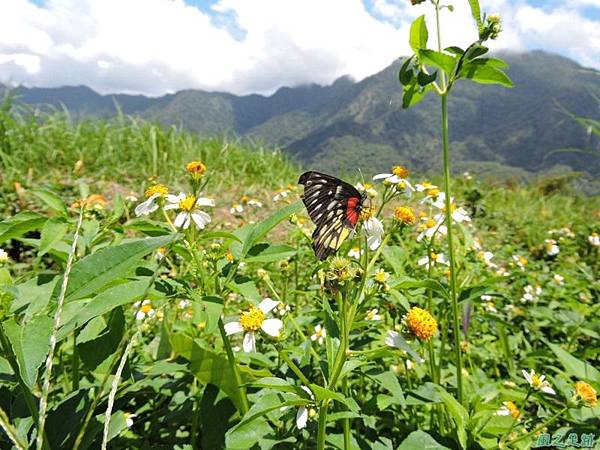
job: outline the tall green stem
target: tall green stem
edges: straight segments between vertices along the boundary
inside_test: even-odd
[[[456,269],[453,240],[452,214],[451,205],[451,178],[450,171],[448,109],[447,100],[448,102],[449,89],[444,72],[441,70],[441,81],[443,94],[441,96],[442,130],[443,157],[444,167],[445,195],[445,210],[447,230],[447,236],[450,271],[451,302],[453,318],[453,330],[455,345],[455,360],[456,370],[457,398],[460,403],[463,403],[462,356],[460,345],[460,319],[459,308],[456,289]],[[440,6],[439,1],[435,1],[436,19],[436,24],[438,51],[442,53],[440,14]]]
[[[329,400],[322,400],[319,410],[318,424],[317,445],[317,450],[325,450],[326,423],[328,410]]]
[[[448,133],[448,124],[447,93],[442,96],[442,130],[443,152],[444,168],[445,190],[445,209],[447,228],[447,236],[450,270],[451,305],[452,309],[454,343],[457,385],[457,397],[459,402],[463,404],[463,393],[462,370],[463,365],[460,344],[460,316],[456,286],[456,268],[454,250],[452,220],[450,179],[450,167]]]
[[[240,404],[240,412],[242,416],[248,411],[249,407],[245,388],[235,358],[229,339],[226,334],[223,321],[219,319],[218,325],[227,356],[228,361],[235,378],[238,388]]]

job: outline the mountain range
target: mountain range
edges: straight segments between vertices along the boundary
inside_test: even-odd
[[[245,137],[272,146],[280,147],[307,166],[336,173],[353,172],[359,167],[367,173],[386,170],[394,164],[402,164],[422,172],[438,171],[441,165],[439,97],[431,94],[409,111],[401,108],[402,91],[398,81],[398,71],[402,60],[397,60],[384,70],[358,82],[343,76],[327,87],[314,84],[295,87],[283,87],[270,96],[256,95],[237,96],[229,93],[186,90],[156,98],[137,95],[101,95],[86,87],[33,88],[19,87],[13,90],[17,101],[43,108],[64,107],[77,116],[93,115],[107,118],[117,114],[117,104],[121,112],[160,122],[166,126],[175,125],[202,135],[224,135]],[[509,63],[508,73],[515,83],[513,90],[461,81],[456,84],[449,101],[451,150],[455,170],[475,170],[500,177],[522,176],[541,171],[582,171],[594,176],[600,174],[600,157],[572,149],[594,149],[597,155],[599,140],[570,118],[566,111],[579,116],[600,118],[600,71],[583,67],[564,57],[539,51],[498,54]]]

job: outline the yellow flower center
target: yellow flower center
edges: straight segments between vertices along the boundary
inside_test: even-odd
[[[436,188],[430,188],[432,189],[427,189],[427,196],[434,198],[435,198],[440,194],[440,190]]]
[[[369,183],[366,183],[363,185],[364,189],[365,190],[369,190],[373,188],[373,185]]]
[[[397,207],[394,211],[394,216],[402,223],[406,225],[411,225],[416,222],[416,218],[414,213],[411,208],[402,206],[403,207]]]
[[[93,194],[89,196],[88,197],[86,201],[86,206],[90,207],[94,207],[96,206],[101,208],[105,206],[108,203],[106,199],[103,195],[97,194]]]
[[[318,330],[315,330],[315,334],[317,337],[318,338],[323,337],[324,329],[322,328]]]
[[[527,265],[528,264],[528,260],[524,257],[523,256],[519,256],[518,261],[519,259],[519,263],[523,265]]]
[[[360,213],[360,219],[364,221],[365,221],[373,217],[374,213],[374,208],[373,208],[366,207],[362,209]]]
[[[240,321],[241,325],[245,331],[257,331],[261,326],[265,319],[265,315],[263,311],[257,307],[251,306],[249,310],[241,312]]]
[[[518,408],[514,402],[510,401],[508,401],[504,402],[504,404],[509,411],[511,416],[515,419],[516,419],[520,416],[520,412]]]
[[[144,314],[148,314],[152,309],[152,305],[149,303],[142,305],[140,309]]]
[[[225,256],[228,262],[233,262],[234,260],[234,256],[231,251],[227,251]]]
[[[597,393],[595,389],[587,383],[582,381],[578,381],[575,386],[576,392],[579,397],[587,404],[591,407],[595,407],[598,402],[597,397]]]
[[[194,209],[196,202],[196,198],[192,195],[187,195],[184,199],[180,200],[178,205],[181,210],[188,212],[192,211]]]
[[[243,195],[240,200],[242,204],[243,203],[247,203],[250,200],[248,196],[247,195]]]
[[[205,172],[207,168],[206,165],[199,161],[192,161],[186,165],[186,171],[194,176],[198,177],[202,176]]]
[[[429,218],[426,222],[425,224],[427,228],[432,228],[436,225],[436,221],[432,218]]]
[[[166,196],[168,193],[168,188],[165,186],[161,184],[156,184],[154,185],[149,187],[145,192],[145,196],[148,198],[156,194],[158,194],[161,196]]]
[[[531,386],[537,389],[541,387],[542,383],[542,382],[537,374],[533,374],[531,377]]]
[[[369,320],[373,320],[376,314],[375,310],[373,309],[374,310],[369,310],[367,313],[367,317]]]
[[[438,258],[438,254],[437,254],[433,252],[432,251],[430,256],[431,260],[436,261]]]
[[[410,173],[408,169],[403,166],[394,166],[392,170],[392,173],[397,176],[401,178],[406,178],[408,177]]]
[[[388,274],[383,270],[379,270],[375,275],[375,281],[382,284],[386,282],[388,277]]]
[[[417,307],[412,307],[405,318],[408,329],[420,340],[429,340],[437,331],[437,322],[428,311]]]

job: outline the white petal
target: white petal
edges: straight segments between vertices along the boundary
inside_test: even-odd
[[[248,353],[255,352],[256,352],[256,347],[255,336],[254,332],[247,332],[244,336],[242,345],[244,352]]]
[[[301,388],[303,390],[307,393],[309,394],[310,398],[314,400],[314,395],[310,389],[306,386],[302,385]]]
[[[375,175],[372,179],[375,181],[375,180],[386,179],[392,176],[394,174],[386,173],[383,173]]]
[[[510,412],[507,407],[504,407],[499,410],[496,411],[496,415],[501,416],[507,416],[511,413]]]
[[[532,370],[531,374],[530,374],[525,370],[523,368],[522,373],[527,382],[531,385],[532,384],[532,380],[531,376],[536,373]]]
[[[244,331],[242,326],[240,322],[229,322],[224,324],[224,328],[227,336]]]
[[[427,256],[420,258],[417,262],[417,264],[420,266],[428,264],[429,260],[430,259]]]
[[[136,314],[136,319],[139,320],[143,320],[145,317],[145,313],[141,311],[138,311]]]
[[[169,203],[173,203],[178,204],[180,201],[185,199],[186,197],[185,193],[181,192],[176,196],[171,194],[167,194],[166,198]]]
[[[391,330],[389,330],[384,340],[385,344],[391,347],[401,348],[400,346],[400,342],[399,333],[395,331]]]
[[[279,332],[283,325],[283,322],[279,319],[268,319],[263,321],[261,328],[264,332],[273,337],[279,337]]]
[[[302,429],[306,426],[308,418],[308,411],[306,407],[300,406],[297,412],[296,419],[296,424],[298,428],[298,429]]]
[[[191,218],[195,223],[199,229],[204,229],[204,228],[211,220],[210,216],[206,213],[201,211],[195,211],[191,214]]]
[[[160,194],[155,194],[149,198],[145,201],[136,206],[135,211],[136,216],[147,215],[157,210],[158,206],[155,201],[156,197]]]
[[[172,210],[179,209],[179,207],[178,203],[171,203],[164,206],[164,210]]]
[[[209,206],[213,207],[216,205],[215,204],[214,200],[210,198],[200,197],[199,197],[196,202],[196,206]]]
[[[553,388],[548,385],[544,386],[543,385],[541,389],[542,391],[542,392],[553,395],[557,394],[556,393]]]
[[[188,216],[188,213],[180,212],[182,213],[177,214],[177,216],[173,222],[173,226],[174,224],[177,228],[181,228],[185,222],[185,218],[186,220]]]
[[[263,299],[258,306],[261,311],[266,314],[273,310],[279,303],[279,302],[267,297],[267,298]]]

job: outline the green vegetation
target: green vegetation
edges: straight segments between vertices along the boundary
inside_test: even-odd
[[[416,237],[428,228],[426,218],[414,225],[394,226],[393,208],[402,204],[433,218],[437,210],[422,192],[409,199],[397,196],[381,214],[387,238],[366,273],[364,301],[345,303],[355,309],[356,319],[348,333],[349,358],[340,375],[337,394],[323,386],[339,341],[337,324],[341,305],[330,290],[342,286],[329,261],[318,265],[309,244],[310,225],[305,220],[294,185],[301,169],[267,150],[205,140],[123,116],[112,122],[92,120],[74,124],[62,114],[17,115],[2,111],[2,212],[0,246],[10,257],[0,268],[2,299],[2,423],[12,436],[3,435],[4,445],[30,446],[36,437],[36,407],[41,395],[48,344],[67,260],[75,235],[79,239],[65,294],[49,386],[45,439],[52,448],[72,448],[90,416],[78,448],[100,447],[114,372],[127,351],[116,387],[107,442],[112,448],[223,448],[315,448],[319,401],[328,403],[326,446],[344,448],[344,430],[351,430],[350,445],[366,448],[413,448],[436,444],[439,448],[472,447],[494,448],[501,439],[515,441],[510,448],[524,448],[535,442],[535,436],[523,434],[547,423],[550,431],[593,433],[598,427],[598,406],[591,410],[575,393],[574,382],[583,381],[600,390],[596,342],[600,332],[598,250],[588,238],[600,229],[600,199],[581,196],[560,179],[527,186],[490,184],[463,177],[455,181],[455,197],[473,219],[457,225],[457,293],[465,312],[461,323],[465,392],[464,407],[451,400],[455,390],[446,266],[438,263],[429,271],[417,262],[428,254],[429,238],[417,243]],[[133,209],[139,203],[125,200],[131,190],[139,199],[155,177],[176,192],[190,181],[183,167],[190,159],[200,159],[207,165],[205,194],[214,198],[217,207],[207,209],[213,220],[206,229],[173,234],[160,211],[136,219]],[[267,316],[284,320],[279,339],[258,331],[255,354],[232,348],[243,390],[238,389],[234,370],[227,360],[227,345],[243,347],[239,333],[222,340],[218,321],[236,322],[241,311],[257,305],[267,296],[290,306],[283,317],[277,311]],[[402,319],[413,306],[430,310],[439,327],[430,341],[420,342]],[[530,389],[520,370],[534,369],[548,378],[556,396]],[[409,353],[384,345],[389,330],[399,330]],[[68,206],[83,194],[91,196],[76,235],[79,209]],[[309,416],[305,429],[299,431],[296,418],[303,407]],[[342,257],[361,242],[359,234],[338,252]],[[503,415],[512,401],[520,411],[519,420]],[[328,330],[322,341],[310,339],[318,325]],[[231,202],[243,203],[242,194],[248,196],[241,212],[230,213]],[[443,240],[432,239],[432,251],[445,253]],[[349,257],[350,267],[359,274],[364,262]],[[241,226],[272,214],[270,221]],[[317,269],[331,274],[324,285]],[[262,202],[262,209],[248,204],[250,198]],[[552,254],[551,238],[559,247],[559,254]],[[284,221],[295,210],[299,221]],[[372,205],[382,202],[382,189]],[[288,197],[274,197],[284,188]],[[432,378],[429,342],[434,360]]]

